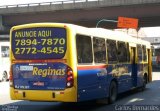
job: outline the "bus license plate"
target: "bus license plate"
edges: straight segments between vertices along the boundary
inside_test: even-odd
[[[44,82],[36,81],[38,82],[33,82],[33,86],[44,86]]]

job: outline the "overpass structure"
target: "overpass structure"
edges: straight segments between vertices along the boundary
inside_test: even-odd
[[[126,17],[137,18],[139,19],[139,27],[160,26],[160,0],[91,0],[93,1],[85,0],[65,0],[61,1],[58,1],[42,3],[22,4],[16,5],[0,6],[0,34],[8,34],[11,26],[28,23],[47,22],[59,22],[72,23],[84,26],[91,27],[95,27],[97,22],[102,19],[106,19],[117,20],[118,16],[122,16]],[[99,27],[112,28],[116,28],[116,23],[101,23]]]

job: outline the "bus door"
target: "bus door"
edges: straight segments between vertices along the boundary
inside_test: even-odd
[[[131,75],[133,87],[136,87],[137,85],[137,69],[136,56],[136,49],[137,48],[133,47],[131,49],[131,59],[132,73]]]
[[[152,73],[151,75],[152,71],[152,61],[151,63],[152,59],[152,53],[150,49],[148,49],[147,53],[148,51],[148,80],[149,82],[152,81]]]

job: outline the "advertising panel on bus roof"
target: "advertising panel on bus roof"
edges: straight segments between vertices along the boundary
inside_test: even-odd
[[[28,28],[16,30],[13,31],[11,35],[12,37],[12,51],[15,58],[16,59],[60,59],[64,57],[66,50],[66,45],[67,37],[66,30],[65,28],[49,27],[36,27],[34,28]]]

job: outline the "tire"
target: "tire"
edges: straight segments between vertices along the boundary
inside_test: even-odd
[[[146,87],[147,81],[147,76],[145,75],[144,74],[143,81],[142,91],[144,91]]]
[[[118,92],[117,87],[117,85],[115,81],[112,81],[109,88],[109,96],[108,100],[110,104],[114,103],[116,101]]]
[[[2,81],[7,81],[8,80],[8,76],[6,71],[4,71],[3,74]]]

